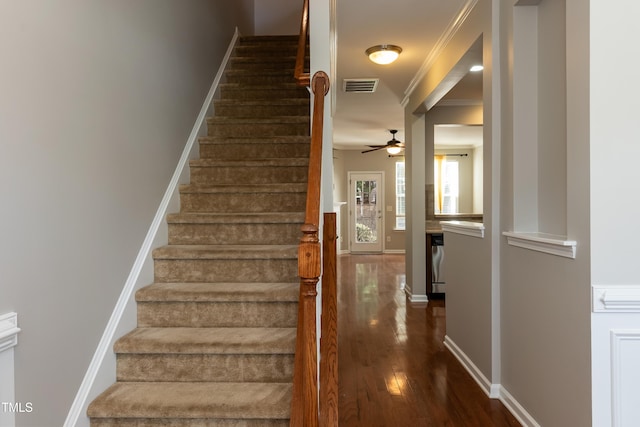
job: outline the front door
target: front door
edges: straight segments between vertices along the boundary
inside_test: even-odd
[[[350,190],[349,203],[349,222],[350,252],[355,253],[381,253],[383,249],[383,238],[384,234],[382,229],[384,209],[383,192],[383,172],[349,172],[349,186]]]

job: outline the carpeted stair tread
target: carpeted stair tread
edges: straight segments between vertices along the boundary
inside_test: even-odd
[[[298,245],[168,245],[153,250],[153,258],[157,260],[162,259],[218,259],[222,260],[227,259],[297,259]]]
[[[267,282],[233,283],[187,283],[155,283],[142,288],[136,292],[136,301],[140,302],[161,301],[201,302],[298,302],[299,283],[273,283]]]
[[[219,214],[213,213],[178,213],[166,215],[168,224],[260,224],[280,224],[303,223],[305,214],[302,212],[278,212],[276,213],[245,213],[229,214],[223,213]]]
[[[267,105],[285,105],[298,104],[304,106],[309,105],[309,98],[275,98],[273,99],[252,99],[240,101],[235,99],[220,99],[215,101],[216,105],[221,104],[239,104],[244,106]],[[286,116],[276,116],[279,117],[288,117]],[[236,84],[240,87],[242,84]],[[267,87],[271,87],[274,85],[270,85]],[[231,85],[237,85],[235,84],[228,84]]]
[[[287,124],[305,124],[310,122],[310,118],[307,116],[279,116],[277,117],[269,117],[265,118],[259,117],[255,118],[251,117],[211,117],[207,118],[208,123],[212,125],[221,124],[230,125],[228,124],[243,125],[278,124],[276,125]]]
[[[192,383],[170,382],[144,383],[138,382],[128,383],[124,382],[114,384],[92,402],[88,409],[89,417],[126,418],[140,418],[241,419],[281,419],[290,417],[291,384],[277,383],[226,383],[196,382]]]
[[[172,328],[164,327],[137,328],[118,340],[114,346],[116,353],[177,354],[293,354],[295,348],[296,328],[199,328],[177,327]]]
[[[306,135],[278,135],[276,136],[244,137],[230,137],[208,136],[203,136],[199,137],[199,142],[203,144],[224,144],[226,145],[237,144],[241,145],[246,144],[263,144],[267,145],[277,143],[284,144],[289,143],[296,144],[301,143],[310,144],[310,136]]]
[[[87,411],[93,427],[282,427],[289,425],[299,295],[298,254],[306,200],[310,138],[310,97],[308,89],[298,86],[293,77],[298,36],[240,36],[226,68],[224,83],[220,84],[212,108],[214,115],[206,119],[207,135],[199,138],[199,159],[190,161],[190,183],[180,185],[180,212],[167,215],[168,244],[152,251],[154,283],[136,291],[138,327],[116,341],[116,382],[90,404]]]
[[[287,167],[308,166],[308,159],[304,158],[269,158],[267,159],[257,159],[235,160],[200,159],[196,159],[190,160],[190,166],[199,167],[223,167],[227,168],[234,167]]]
[[[231,193],[235,194],[250,193],[295,193],[306,192],[307,188],[307,183],[277,183],[275,184],[247,185],[203,185],[185,184],[180,186],[180,193]]]

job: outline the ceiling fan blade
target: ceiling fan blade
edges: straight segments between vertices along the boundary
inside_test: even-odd
[[[371,149],[369,150],[362,151],[361,153],[366,153],[375,151],[380,150],[385,148],[387,146],[379,146],[381,147]]]
[[[375,148],[382,148],[388,146],[386,145],[367,145],[368,147]]]

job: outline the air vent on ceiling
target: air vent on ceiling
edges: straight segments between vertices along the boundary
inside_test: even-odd
[[[376,90],[379,80],[380,79],[343,79],[343,88],[345,92],[358,93],[372,93]]]

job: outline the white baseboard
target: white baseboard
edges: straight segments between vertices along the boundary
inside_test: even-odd
[[[464,352],[459,348],[451,338],[445,336],[444,344],[460,362],[467,371],[489,397],[493,399],[499,399],[517,420],[525,427],[541,427],[535,420],[525,409],[501,384],[492,384]]]
[[[512,414],[523,426],[528,427],[541,427],[536,421],[525,409],[505,388],[498,384],[499,394],[499,399]]]
[[[496,388],[486,377],[467,355],[460,349],[450,337],[445,336],[444,344],[454,355],[486,394],[491,398],[499,398]]]
[[[427,303],[429,300],[427,296],[428,295],[417,295],[413,294],[411,289],[410,288],[405,286],[405,293],[410,303],[414,304],[421,303]]]
[[[106,381],[100,377],[103,364],[109,365],[113,361],[107,361],[107,356],[117,338],[116,333],[123,317],[132,315],[127,308],[135,310],[135,304],[129,304],[133,299],[134,290],[148,283],[140,279],[144,271],[153,271],[151,253],[153,248],[166,243],[166,237],[160,232],[162,224],[166,227],[165,219],[169,211],[170,206],[179,206],[179,198],[178,187],[184,177],[188,176],[188,170],[189,160],[199,148],[197,143],[198,137],[206,133],[206,117],[211,108],[212,102],[236,42],[240,35],[237,27],[220,67],[193,127],[177,166],[128,277],[96,350],[64,423],[64,427],[71,427],[88,426],[89,422],[86,416],[86,410],[90,402],[102,390],[95,390],[97,385]],[[115,371],[104,375],[111,375],[115,380]]]
[[[385,254],[404,254],[407,252],[403,249],[386,249],[382,252]]]

